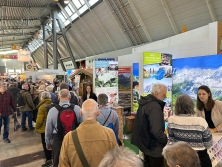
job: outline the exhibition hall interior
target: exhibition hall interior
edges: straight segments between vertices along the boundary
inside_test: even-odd
[[[222,0],[93,0],[0,0],[0,167],[121,167],[222,167]]]

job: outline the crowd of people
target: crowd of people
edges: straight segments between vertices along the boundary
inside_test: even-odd
[[[55,80],[54,84],[43,80],[37,83],[17,82],[13,81],[9,82],[0,81],[0,131],[4,121],[3,139],[5,143],[10,143],[9,136],[9,123],[11,114],[15,117],[21,115],[21,132],[36,130],[34,131],[40,135],[41,139],[46,161],[43,167],[51,166],[56,167],[78,167],[82,166],[95,167],[103,167],[107,166],[112,167],[120,166],[137,167],[162,167],[166,166],[173,167],[212,167],[211,161],[207,151],[213,144],[212,137],[212,133],[222,132],[222,102],[217,100],[213,100],[211,91],[208,87],[203,85],[198,88],[197,99],[197,112],[194,111],[194,101],[187,95],[182,95],[177,98],[173,115],[168,118],[168,126],[166,131],[163,109],[165,105],[163,101],[166,97],[167,87],[161,83],[154,84],[150,94],[139,99],[139,107],[136,116],[133,129],[131,143],[139,148],[144,153],[144,162],[141,161],[134,152],[124,147],[119,147],[122,143],[118,142],[119,120],[117,113],[108,105],[108,98],[106,94],[101,94],[97,97],[93,91],[91,85],[86,85],[86,91],[83,97],[83,103],[80,102],[79,98],[73,88],[66,83]],[[21,95],[24,105],[18,104],[18,97]],[[108,128],[111,122],[114,128]],[[33,128],[33,120],[36,124]],[[68,123],[72,120],[71,125]]]

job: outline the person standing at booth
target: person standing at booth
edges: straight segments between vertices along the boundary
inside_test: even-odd
[[[86,91],[84,95],[83,100],[84,101],[88,99],[94,99],[97,103],[97,97],[95,93],[93,93],[92,86],[90,85],[86,85]]]
[[[208,125],[210,129],[211,133],[220,132],[222,132],[222,102],[217,100],[213,100],[211,91],[208,86],[203,85],[198,88],[197,101],[196,106],[197,104],[197,116],[204,118],[208,124]]]
[[[137,146],[144,154],[144,167],[162,167],[164,163],[164,159],[162,155],[162,152],[164,147],[167,143],[167,137],[165,133],[164,134],[165,128],[165,124],[163,110],[165,104],[166,103],[162,101],[165,99],[167,91],[167,87],[161,83],[157,83],[152,86],[151,94],[150,94],[145,97],[141,97],[138,102],[139,104],[139,108],[138,108],[134,123],[131,142],[132,144]]]
[[[188,95],[184,94],[178,97],[176,101],[175,107],[175,111],[174,115],[169,117],[168,120],[168,127],[169,141],[173,143],[180,141],[186,142],[188,144],[196,151],[199,157],[201,163],[201,167],[212,167],[211,160],[208,154],[207,149],[210,149],[213,143],[212,139],[212,135],[209,129],[207,122],[203,118],[194,116],[195,115],[194,108],[194,102]]]

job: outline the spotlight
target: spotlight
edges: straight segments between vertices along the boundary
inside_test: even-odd
[[[69,1],[68,0],[64,0],[64,4],[69,4]]]

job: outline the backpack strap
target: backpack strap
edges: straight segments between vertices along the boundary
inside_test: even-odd
[[[112,109],[111,111],[110,109],[110,112],[108,116],[103,124],[103,127],[105,125],[107,121],[111,114]]]
[[[86,158],[84,154],[81,146],[79,140],[77,133],[77,130],[73,130],[75,131],[72,131],[72,136],[75,147],[78,155],[83,167],[90,167]]]

